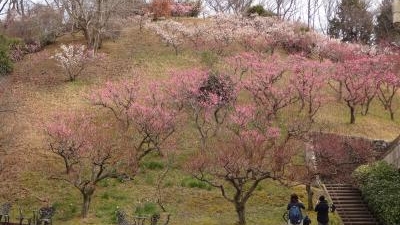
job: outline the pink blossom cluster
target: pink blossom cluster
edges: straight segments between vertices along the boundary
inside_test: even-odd
[[[191,16],[192,12],[193,12],[194,8],[191,4],[176,2],[175,2],[171,4],[171,12],[172,16],[180,17]]]
[[[301,23],[284,21],[273,17],[246,17],[234,15],[221,15],[219,14],[212,17],[203,23],[184,23],[175,22],[171,23],[174,28],[163,26],[169,22],[155,23],[150,27],[168,43],[175,43],[192,45],[195,49],[210,50],[222,54],[229,47],[236,43],[241,44],[246,50],[250,50],[258,52],[273,52],[278,48],[286,50],[289,53],[302,53],[314,58],[326,58],[335,61],[341,60],[352,55],[372,55],[377,54],[383,51],[387,52],[389,50],[380,50],[373,47],[358,45],[360,44],[343,43],[338,40],[327,37],[309,29]]]

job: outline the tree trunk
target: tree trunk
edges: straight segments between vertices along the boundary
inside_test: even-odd
[[[312,210],[311,211],[314,209],[313,202],[313,193],[311,188],[311,184],[306,184],[307,197],[308,203],[308,210]]]
[[[92,194],[83,194],[83,198],[82,213],[82,218],[86,218],[88,214],[89,210],[90,202],[91,202],[91,198]]]
[[[351,107],[350,105],[350,124],[354,124],[355,122],[355,111],[354,107]]]
[[[235,203],[235,207],[238,217],[238,225],[244,225],[246,224],[245,217],[245,205],[242,203]]]
[[[394,120],[394,113],[392,109],[390,108],[392,107],[389,107],[390,117],[393,122]]]

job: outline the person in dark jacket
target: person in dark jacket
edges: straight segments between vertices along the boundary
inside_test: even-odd
[[[287,208],[288,212],[291,208],[291,207],[295,205],[296,206],[300,209],[301,214],[302,214],[301,209],[305,209],[305,208],[304,204],[300,202],[298,197],[297,194],[292,194],[290,198],[290,201],[287,206]],[[291,224],[289,219],[288,223],[289,225],[293,225],[292,222]],[[303,223],[302,219],[300,225],[304,224]],[[302,218],[302,215],[301,216]]]
[[[329,219],[328,212],[329,214],[329,206],[327,201],[326,201],[324,196],[320,196],[319,199],[319,200],[316,205],[315,210],[317,213],[317,217],[318,225],[328,225]]]

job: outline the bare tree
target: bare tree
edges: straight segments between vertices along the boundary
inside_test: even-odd
[[[307,0],[307,24],[308,28],[312,27],[313,29],[315,26],[315,17],[318,12],[320,9],[322,4],[322,0]]]
[[[255,0],[205,0],[206,5],[212,9],[214,11],[218,13],[227,13],[232,12],[236,14],[240,14],[246,11],[251,5],[254,1]]]
[[[333,19],[334,16],[338,6],[338,0],[322,0],[322,7],[324,11],[324,14],[320,14],[319,18],[319,22],[322,29],[321,30],[324,34],[328,34],[328,26],[327,24],[329,20]]]
[[[269,1],[266,3],[266,7],[270,10],[274,12],[282,19],[290,19],[294,17],[298,11],[299,10],[298,5],[296,0],[272,0],[274,1]]]
[[[116,11],[115,9],[121,4],[125,3],[125,0],[61,0],[62,6],[68,14],[73,23],[77,28],[83,32],[89,48],[97,49],[101,47],[102,41],[102,35],[105,31],[105,28],[110,18]]]
[[[28,4],[26,0],[0,0],[0,14],[4,11],[8,11],[12,10],[16,11],[19,15],[24,16],[25,14],[25,6]]]

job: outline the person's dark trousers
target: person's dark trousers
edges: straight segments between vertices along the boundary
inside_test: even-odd
[[[324,223],[318,222],[318,225],[328,225],[328,223]]]

